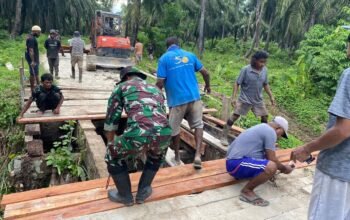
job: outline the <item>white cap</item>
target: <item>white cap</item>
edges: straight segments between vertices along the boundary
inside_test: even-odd
[[[287,138],[288,138],[288,122],[285,118],[280,116],[276,116],[273,120],[273,122],[277,124],[283,129],[285,133],[282,136],[282,137]]]
[[[41,32],[41,28],[37,25],[34,25],[31,30],[34,31],[36,31]]]

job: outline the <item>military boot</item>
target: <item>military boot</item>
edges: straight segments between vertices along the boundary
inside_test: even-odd
[[[108,190],[108,197],[111,201],[124,204],[126,206],[130,206],[134,205],[134,199],[131,190],[131,184],[129,174],[127,170],[127,169],[115,174],[111,174],[111,175],[116,186],[116,189],[112,189]]]
[[[147,160],[139,182],[138,189],[138,191],[136,195],[136,203],[141,204],[152,194],[152,189],[151,184],[160,166],[160,161],[152,161]]]

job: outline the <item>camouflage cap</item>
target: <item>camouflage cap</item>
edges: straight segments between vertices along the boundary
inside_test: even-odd
[[[130,74],[135,75],[139,77],[144,80],[148,77],[137,68],[133,66],[129,66],[127,67],[123,68],[120,73],[120,77],[121,81],[122,82],[126,81],[126,76],[130,75],[132,75]]]

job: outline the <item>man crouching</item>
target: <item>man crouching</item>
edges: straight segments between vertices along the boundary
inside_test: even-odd
[[[254,189],[258,186],[264,183],[273,177],[278,170],[285,174],[291,173],[293,169],[291,166],[281,164],[278,160],[275,153],[275,144],[278,138],[282,137],[287,138],[288,125],[288,121],[282,117],[276,116],[273,121],[267,124],[259,124],[248,129],[239,135],[231,144],[228,149],[227,155],[226,166],[227,171],[236,179],[250,179],[250,180],[241,191],[240,200],[258,206],[268,206],[269,202],[263,199],[256,194],[255,195]]]
[[[126,161],[130,159],[140,158],[143,154],[147,157],[142,174],[140,179],[136,196],[136,203],[141,204],[152,194],[151,184],[164,159],[171,137],[171,129],[168,123],[164,102],[164,98],[162,92],[156,87],[145,82],[146,76],[134,67],[126,67],[121,71],[120,76],[121,82],[117,85],[108,101],[108,107],[104,129],[107,133],[108,144],[105,160],[107,164],[107,168],[115,183],[117,189],[108,190],[108,196],[111,201],[122,203],[127,206],[134,205],[134,200],[131,189],[131,184]],[[124,108],[128,116],[127,127],[122,136],[114,136]]]
[[[20,114],[20,117],[23,117],[24,113],[29,109],[33,101],[35,101],[37,106],[39,110],[38,112],[39,114],[43,114],[48,110],[53,110],[51,111],[55,114],[59,114],[60,113],[60,109],[64,100],[63,94],[61,92],[60,88],[55,85],[53,85],[53,77],[50,73],[46,73],[41,76],[41,85],[38,85],[34,90],[31,97],[29,99]]]

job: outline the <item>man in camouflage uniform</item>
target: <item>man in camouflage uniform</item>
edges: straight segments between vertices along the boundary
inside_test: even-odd
[[[109,100],[105,124],[104,129],[107,133],[108,145],[105,159],[107,164],[107,168],[116,185],[117,189],[109,190],[108,196],[111,201],[118,202],[130,206],[134,204],[134,200],[131,191],[131,185],[126,160],[131,159],[139,158],[144,155],[147,156],[142,175],[140,180],[136,197],[136,203],[142,204],[152,193],[151,183],[165,157],[166,152],[171,138],[171,129],[168,123],[164,102],[164,98],[162,92],[156,87],[146,82],[146,76],[134,67],[125,67],[120,74],[121,81],[115,88]],[[115,136],[122,113],[124,109],[128,117],[126,131],[120,136]]]

